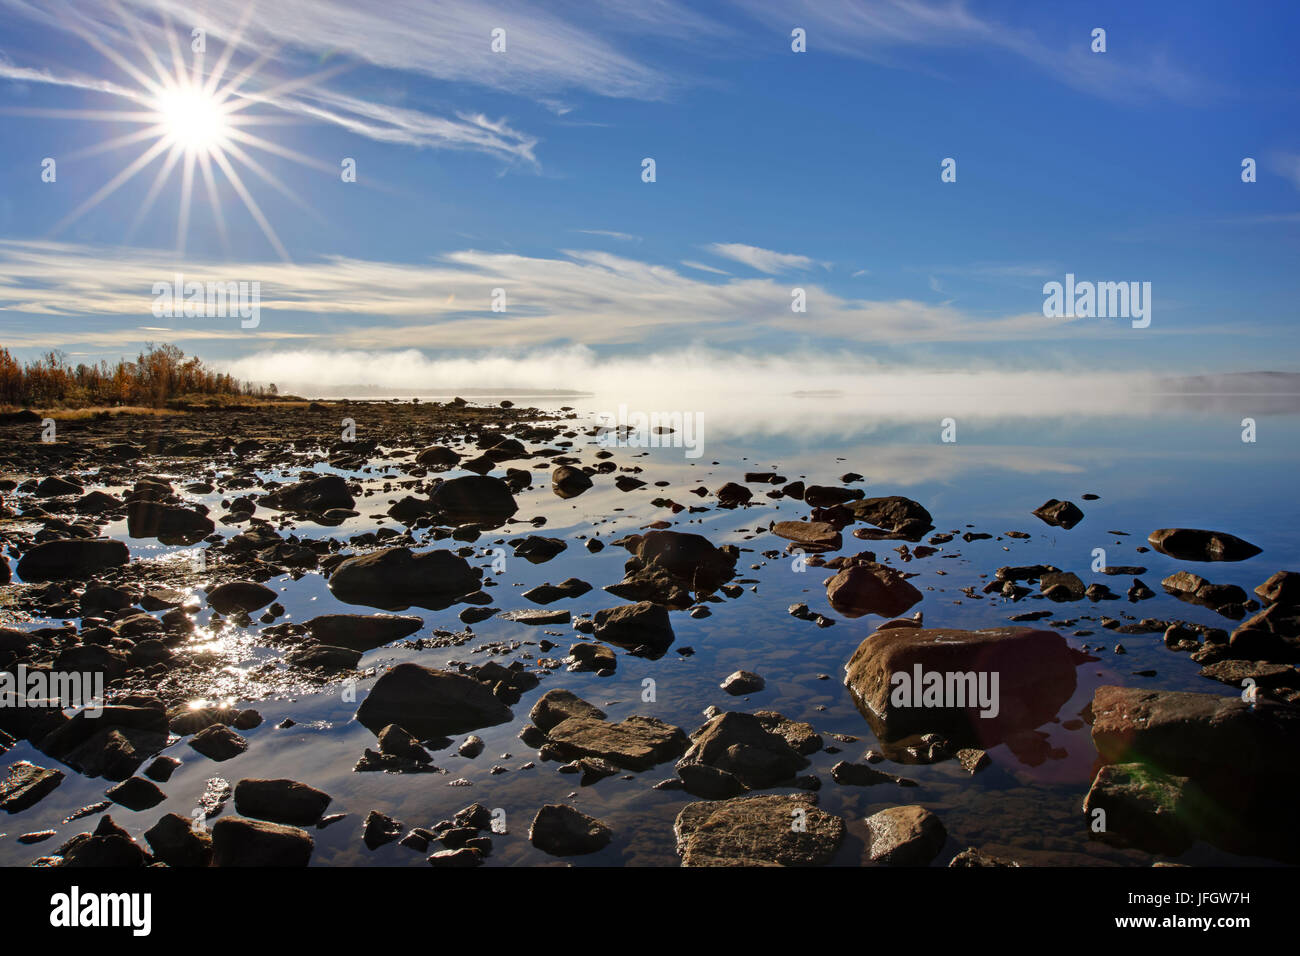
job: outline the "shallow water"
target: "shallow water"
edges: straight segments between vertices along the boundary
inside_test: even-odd
[[[672,774],[672,764],[582,787],[516,738],[534,701],[548,689],[565,687],[605,709],[611,720],[645,713],[693,731],[706,708],[772,710],[812,724],[841,753],[814,753],[809,771],[821,776],[820,807],[847,819],[849,836],[837,862],[861,863],[865,816],[892,804],[921,803],[939,814],[951,838],[937,864],[970,845],[1037,863],[1148,865],[1153,857],[1092,842],[1081,806],[1097,757],[1087,728],[1064,730],[1102,683],[1232,694],[1231,687],[1197,676],[1200,665],[1162,645],[1161,634],[1115,635],[1098,627],[1100,616],[1188,620],[1231,629],[1233,621],[1162,593],[1159,580],[1181,567],[1250,591],[1276,570],[1297,567],[1295,478],[1300,421],[1289,399],[1261,411],[1257,399],[1149,401],[1124,411],[1084,417],[1029,408],[994,418],[956,413],[957,442],[942,443],[939,417],[879,417],[869,400],[785,397],[746,414],[743,401],[704,416],[704,453],[692,459],[680,447],[614,449],[620,465],[641,465],[647,486],[625,494],[606,475],[576,500],[559,499],[539,469],[532,488],[518,495],[520,519],[545,516],[541,529],[520,524],[482,535],[473,563],[491,574],[491,549],[528,532],[565,538],[570,547],[552,561],[536,565],[511,556],[492,594],[502,610],[537,607],[519,596],[526,588],[575,576],[595,586],[580,598],[547,606],[581,613],[623,603],[600,589],[622,579],[623,548],[587,553],[582,535],[612,540],[659,519],[745,549],[737,569],[746,593],[714,604],[704,620],[674,612],[675,648],[655,662],[620,651],[614,677],[555,670],[513,707],[514,721],[476,732],[488,745],[481,757],[467,761],[450,748],[433,754],[447,775],[352,773],[351,768],[374,735],[356,723],[343,684],[260,700],[245,697],[258,686],[240,673],[270,654],[256,644],[256,630],[208,634],[231,668],[215,683],[211,697],[232,695],[264,716],[243,756],[219,764],[202,757],[181,740],[165,751],[184,762],[164,788],[169,800],[140,813],[113,806],[111,816],[138,837],[167,811],[189,817],[209,778],[290,777],[323,789],[347,819],[315,833],[314,865],[424,865],[424,855],[393,844],[369,852],[359,838],[365,812],[380,809],[411,827],[431,825],[473,801],[504,810],[509,834],[495,837],[489,864],[676,865],[672,821],[690,795],[650,788]],[[900,564],[893,541],[858,541],[845,529],[843,554],[872,549],[881,560],[915,573],[926,626],[973,628],[1004,624],[1013,613],[1050,608],[1073,647],[1105,645],[1096,662],[1079,667],[1077,692],[1045,730],[1058,753],[1035,767],[1023,763],[1003,745],[989,751],[994,765],[970,777],[953,760],[931,766],[880,764],[920,786],[839,787],[828,769],[879,746],[842,682],[843,664],[880,619],[847,620],[830,609],[825,593],[826,570],[760,555],[787,543],[764,532],[770,522],[806,516],[802,501],[766,499],[756,483],[751,507],[724,510],[687,492],[773,468],[790,480],[836,485],[843,472],[861,472],[866,495],[906,494],[932,512],[936,531],[986,531],[996,537],[967,543],[957,538],[931,557]],[[73,810],[101,799],[107,783],[70,772],[59,789],[31,809],[0,820],[0,865],[24,865],[93,826],[96,818],[60,823]],[[1041,562],[1108,584],[1120,601],[1063,603],[964,596],[1002,565]],[[364,655],[363,670],[409,659],[430,666],[487,661],[484,644],[551,639],[560,658],[580,636],[566,626],[534,627],[495,618],[477,624],[465,645],[446,649],[380,648]],[[599,854],[559,861],[532,848],[525,834],[538,807],[567,802],[613,827],[615,840]],[[1264,550],[1245,562],[1198,564],[1137,550],[1156,527],[1209,527],[1242,536]],[[269,580],[294,621],[327,613],[368,611],[336,600],[318,573]],[[339,538],[397,523],[381,516],[403,490],[358,499],[360,516],[337,528],[299,523],[297,535]],[[1135,604],[1122,597],[1131,581],[1092,573],[1093,548],[1104,548],[1109,565],[1142,565],[1155,598]],[[1072,531],[1050,527],[1029,513],[1050,497],[1073,500],[1087,515]],[[186,549],[126,538],[124,521],[108,528],[142,560],[187,560]],[[743,699],[731,699],[717,684],[737,668],[765,676],[767,689]],[[547,402],[577,406],[581,425],[618,403],[588,396]],[[441,612],[411,609],[431,628],[461,631],[458,605]],[[1251,862],[1199,843],[1181,859],[1196,864]],[[799,600],[837,621],[825,630],[786,613]],[[711,507],[707,513],[674,515],[649,503],[658,496]],[[370,489],[403,472],[377,461],[359,477]],[[59,835],[37,846],[18,845],[17,834],[54,827]],[[56,765],[23,742],[4,757]],[[1241,418],[1257,417],[1258,441],[1243,443]],[[596,440],[580,435],[576,450],[591,464]],[[654,701],[642,700],[645,679],[653,680]],[[220,494],[199,498],[219,513]],[[373,675],[356,685],[357,701],[373,682]],[[1010,530],[1029,532],[1028,541],[1004,537]]]

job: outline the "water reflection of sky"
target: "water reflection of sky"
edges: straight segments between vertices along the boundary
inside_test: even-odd
[[[619,652],[615,677],[554,672],[515,706],[513,722],[479,731],[487,750],[472,762],[447,749],[434,755],[448,775],[357,774],[350,769],[374,737],[351,719],[355,708],[337,684],[321,692],[299,686],[252,703],[265,717],[243,756],[218,764],[196,755],[182,740],[167,751],[185,762],[164,788],[169,800],[140,814],[114,807],[113,818],[138,836],[168,810],[188,816],[209,778],[292,777],[327,791],[348,819],[316,834],[315,864],[423,865],[423,856],[395,845],[368,852],[358,838],[366,811],[380,809],[411,827],[431,825],[473,801],[505,809],[510,834],[494,838],[493,864],[554,863],[527,843],[527,826],[542,803],[568,802],[612,825],[616,836],[609,848],[576,864],[674,864],[672,819],[689,797],[650,786],[671,774],[671,765],[582,788],[515,738],[534,700],[547,689],[565,687],[605,708],[611,719],[648,713],[693,731],[707,706],[771,710],[859,740],[813,756],[811,771],[822,776],[821,806],[847,817],[850,835],[840,862],[860,860],[864,816],[891,804],[919,802],[940,813],[956,849],[977,844],[1043,862],[1150,862],[1144,854],[1109,849],[1089,841],[1080,805],[1092,777],[1095,754],[1087,728],[1065,730],[1102,682],[1229,694],[1231,689],[1198,676],[1199,664],[1164,647],[1159,634],[1115,636],[1097,626],[1101,615],[1174,618],[1232,627],[1214,612],[1160,594],[1152,600],[1065,604],[968,598],[961,588],[981,585],[999,565],[1047,562],[1123,593],[1130,581],[1091,573],[1093,548],[1105,548],[1108,563],[1145,565],[1148,586],[1186,565],[1140,547],[1155,528],[1181,525],[1229,530],[1261,546],[1260,556],[1235,564],[1189,565],[1212,581],[1252,588],[1278,569],[1296,566],[1294,482],[1298,420],[1293,414],[1259,413],[1257,443],[1240,441],[1245,405],[1151,408],[1084,418],[1051,408],[1045,414],[953,415],[958,441],[940,442],[940,417],[883,418],[833,402],[785,398],[798,411],[781,422],[744,419],[742,406],[706,420],[704,455],[691,460],[674,448],[617,449],[619,463],[642,466],[646,487],[624,494],[604,475],[581,497],[564,501],[551,493],[544,469],[535,470],[535,486],[519,495],[520,519],[546,518],[537,533],[565,538],[569,549],[543,565],[512,558],[490,592],[503,611],[532,606],[519,595],[530,586],[577,576],[596,586],[587,595],[556,605],[580,613],[621,603],[599,589],[621,579],[625,550],[586,551],[580,535],[596,535],[606,542],[672,514],[649,503],[660,495],[690,506],[702,501],[687,490],[741,479],[745,471],[776,470],[789,479],[834,484],[845,471],[861,472],[867,495],[906,494],[929,508],[937,530],[990,532],[994,539],[947,544],[936,556],[900,566],[891,543],[846,539],[845,554],[868,549],[917,576],[927,625],[973,628],[1005,623],[1011,614],[1050,607],[1055,613],[1073,645],[1105,646],[1097,662],[1078,669],[1079,689],[1044,732],[1066,756],[1029,767],[1000,745],[991,752],[994,766],[970,778],[953,762],[929,766],[883,766],[920,783],[916,789],[839,787],[828,773],[838,759],[856,760],[876,742],[841,682],[843,664],[877,619],[844,620],[829,610],[819,569],[796,573],[788,556],[769,560],[760,553],[786,544],[760,531],[771,522],[806,515],[803,503],[768,499],[755,484],[754,507],[677,516],[675,525],[745,549],[737,571],[748,583],[742,597],[713,604],[710,618],[673,614],[678,647],[695,651],[651,662]],[[54,795],[0,826],[0,864],[24,864],[94,821],[60,825],[63,815],[101,798],[106,783],[70,774]],[[537,628],[495,618],[473,626],[474,638],[459,648],[415,650],[399,645],[366,653],[363,670],[409,659],[431,666],[486,662],[492,642],[554,640],[559,657],[578,636],[564,627]],[[400,465],[364,473],[360,515],[339,527],[297,526],[298,536],[346,538],[379,527],[398,527],[381,514],[406,491],[380,491],[384,478],[400,475]],[[336,600],[318,574],[269,580],[294,621],[334,612],[367,611]],[[270,657],[252,629],[235,635],[228,628],[202,636],[222,648],[236,672]],[[1029,513],[1051,497],[1074,500],[1087,517],[1070,532],[1047,526]],[[741,667],[764,675],[768,688],[744,701],[729,699],[716,685]],[[521,523],[480,537],[473,562],[491,576],[491,550],[534,530]],[[800,601],[839,620],[826,630],[788,616],[787,607]],[[133,555],[164,564],[186,550],[132,540]],[[439,612],[415,610],[431,629],[461,630],[458,606]],[[57,827],[59,837],[35,848],[16,845],[17,833]],[[1233,859],[1200,844],[1185,857],[1189,863],[1229,862]],[[586,416],[617,405],[591,398],[564,400]],[[21,743],[6,758],[51,762]],[[598,447],[579,437],[583,461],[590,464]],[[218,676],[210,697],[224,697],[232,683]],[[656,701],[641,701],[645,678],[655,681]],[[220,514],[221,495],[193,496]],[[1029,541],[1004,538],[1008,530],[1029,532]]]

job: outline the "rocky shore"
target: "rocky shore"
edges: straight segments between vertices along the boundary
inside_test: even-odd
[[[569,410],[448,403],[317,403],[201,411],[165,417],[100,416],[60,422],[57,442],[42,442],[39,416],[10,416],[0,428],[0,669],[14,693],[0,709],[0,752],[10,758],[0,788],[0,838],[31,847],[32,865],[296,866],[316,862],[317,841],[343,823],[370,852],[393,844],[442,868],[484,865],[505,841],[523,840],[550,860],[601,859],[620,845],[619,828],[574,803],[577,791],[617,777],[676,815],[660,832],[684,866],[857,865],[1015,866],[1034,862],[978,845],[917,798],[916,768],[940,768],[973,786],[999,753],[1026,768],[1065,758],[1043,727],[1091,727],[1091,782],[1077,791],[1080,839],[1135,853],[1128,861],[1176,858],[1198,843],[1243,856],[1300,862],[1300,842],[1287,814],[1300,766],[1300,574],[1279,569],[1251,589],[1215,580],[1217,569],[1261,554],[1255,544],[1222,530],[1151,528],[1136,549],[1187,564],[1158,581],[1140,564],[1069,570],[1042,563],[988,567],[961,598],[1003,607],[1003,626],[926,627],[946,559],[976,542],[995,541],[1007,552],[1032,532],[937,528],[925,504],[900,495],[869,496],[860,475],[816,479],[737,469],[714,487],[673,485],[635,455],[602,448],[592,425]],[[608,704],[564,683],[616,678],[624,667],[663,677],[693,662],[677,631],[723,619],[758,589],[760,571],[796,563],[818,585],[817,610],[801,599],[779,624],[843,638],[840,675],[820,675],[860,712],[866,753],[840,755],[857,737],[819,729],[815,711],[785,714],[749,702],[789,675],[743,667],[710,678],[731,707],[699,701],[697,724],[668,722],[651,704],[611,717]],[[479,759],[492,728],[507,730],[527,753],[522,769],[560,774],[536,785],[526,827],[505,825],[486,786],[446,817],[402,822],[386,809],[349,804],[299,779],[216,776],[219,767],[262,745],[263,700],[350,690],[369,743],[352,755],[350,773],[457,787],[449,768]],[[1067,712],[1094,664],[1143,639],[1199,664],[1204,691],[1159,690],[1136,673],[1126,686],[1098,685],[1080,713]],[[621,574],[589,581],[573,575],[521,589],[503,569],[515,562],[541,566],[564,554],[621,561]],[[103,798],[69,813],[60,829],[25,830],[22,816],[57,798],[71,776],[101,781]],[[209,763],[214,773],[189,816],[161,810],[177,766]],[[90,675],[107,698],[80,710],[27,692],[61,674]],[[1064,534],[1088,520],[1085,506],[1053,498],[1024,511],[1026,523]],[[584,497],[616,492],[643,520],[629,533],[598,534],[615,509],[583,512]],[[751,514],[743,546],[683,525],[724,510]],[[1196,615],[1138,618],[1139,605],[1157,595],[1147,579]],[[539,500],[571,507],[578,531],[548,533]],[[285,607],[316,582],[337,610],[304,614]],[[878,808],[857,817],[827,809],[829,789]],[[512,622],[523,637],[484,645],[474,627]],[[419,654],[460,648],[479,662],[423,663]],[[416,659],[370,665],[367,654],[398,647]],[[153,813],[141,833],[120,820]]]

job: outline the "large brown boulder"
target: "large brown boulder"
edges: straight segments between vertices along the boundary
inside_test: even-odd
[[[697,593],[710,593],[733,577],[739,552],[732,546],[716,547],[706,537],[694,533],[669,530],[653,530],[644,534],[632,535],[620,541],[634,556],[641,566],[663,570],[684,587]]]
[[[1000,742],[1012,731],[1032,729],[1053,718],[1075,691],[1077,657],[1060,634],[1018,626],[981,630],[890,628],[879,630],[861,643],[847,663],[845,680],[861,710],[881,738],[894,739],[916,733],[941,733],[953,741],[987,748]]]
[[[17,573],[25,582],[69,578],[87,578],[105,569],[125,565],[129,559],[129,548],[120,541],[97,539],[56,539],[39,544],[23,553],[17,565]]]
[[[468,475],[444,481],[437,485],[430,495],[431,504],[444,518],[454,523],[470,523],[493,527],[503,524],[517,512],[518,506],[508,485],[499,478],[483,475]]]
[[[753,796],[719,801],[703,801],[687,804],[679,813],[674,824],[677,852],[682,858],[682,866],[814,866],[829,864],[844,840],[845,827],[842,819],[819,809],[813,794]]]
[[[916,542],[933,527],[933,521],[929,512],[916,501],[902,496],[887,496],[883,497],[868,498],[850,503],[845,506],[852,512],[856,519],[874,525],[899,538]]]
[[[1238,537],[1224,532],[1182,528],[1158,529],[1149,535],[1148,542],[1159,552],[1181,560],[1204,561],[1240,561],[1261,553],[1260,548]]]

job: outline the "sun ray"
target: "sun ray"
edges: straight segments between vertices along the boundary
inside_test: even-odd
[[[211,156],[207,153],[201,153],[199,157],[199,163],[203,176],[210,206],[216,223],[223,249],[228,255],[230,251],[230,246],[224,218],[220,205],[215,178],[211,166]]]
[[[144,168],[149,165],[156,156],[169,145],[164,140],[159,140],[88,199],[57,223],[51,231],[50,235],[55,235],[96,205]]]
[[[223,103],[223,110],[229,114],[259,103],[271,101],[283,94],[334,76],[352,68],[350,64],[340,64],[307,77],[295,78],[255,94],[241,94],[238,101],[234,103]]]
[[[215,91],[223,78],[233,56],[242,41],[244,33],[255,9],[256,3],[251,1],[246,7],[244,12],[236,26],[234,33],[228,40],[204,87],[205,94],[215,97]]]
[[[228,131],[230,140],[236,140],[257,149],[274,154],[312,168],[332,174],[336,172],[336,168],[287,147],[280,145],[237,128],[233,128]]]
[[[147,215],[168,180],[172,171],[185,151],[179,144],[173,144],[169,153],[144,199],[126,234],[128,242],[133,237]]]
[[[95,155],[143,140],[159,136],[165,132],[165,127],[161,124],[150,127],[104,141],[94,145],[75,151],[64,156],[64,160],[80,159]]]
[[[154,81],[123,56],[101,41],[80,25],[74,22],[69,22],[68,27],[102,55],[111,61],[149,92],[156,95],[163,88],[158,81]]]
[[[164,83],[168,82],[168,75],[164,66],[152,48],[145,40],[134,19],[131,18],[118,0],[112,0],[112,5],[142,55],[148,60],[155,71],[160,82]]]
[[[257,159],[246,152],[233,141],[228,141],[223,146],[224,150],[242,162],[249,170],[300,208],[321,222],[326,222],[318,211],[303,200],[286,185],[269,171],[265,169]]]
[[[217,148],[212,151],[212,155],[254,218],[262,229],[268,240],[286,263],[292,263],[289,255],[253,197],[247,190],[237,172],[232,166],[221,149]]]
[[[178,213],[178,218],[176,248],[178,253],[184,253],[188,229],[193,183],[193,177],[196,155],[193,150],[185,150],[185,165],[182,178],[182,190]]]

